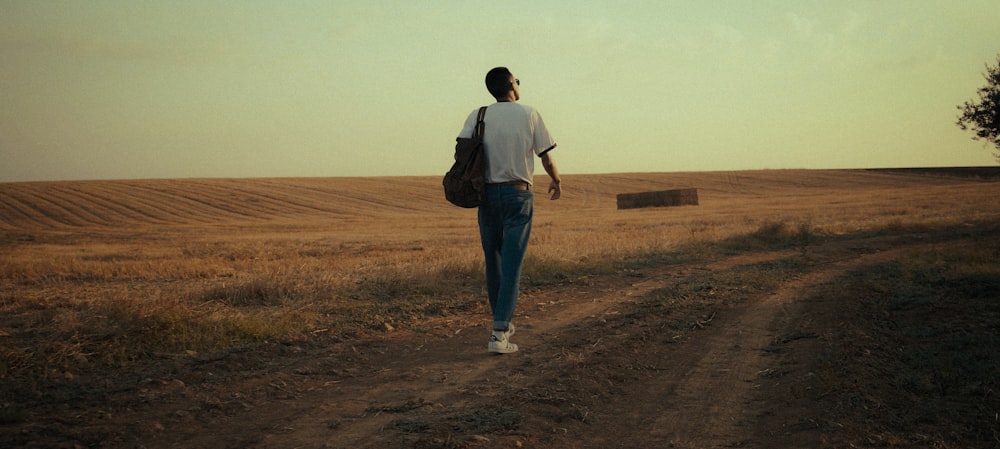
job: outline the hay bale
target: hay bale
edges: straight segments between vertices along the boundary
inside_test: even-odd
[[[688,189],[678,189],[662,191],[621,194],[617,194],[617,205],[618,209],[624,209],[667,206],[699,205],[697,190],[695,187]]]

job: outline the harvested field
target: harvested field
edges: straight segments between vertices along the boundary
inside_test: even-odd
[[[609,448],[658,447],[847,448],[851,447],[984,448],[1000,446],[1000,341],[1000,184],[994,176],[929,170],[796,170],[688,173],[566,175],[564,198],[553,203],[540,192],[514,339],[522,351],[495,357],[485,353],[487,321],[474,212],[446,204],[438,177],[350,178],[129,180],[0,184],[0,447],[231,448]],[[698,188],[698,207],[617,210],[617,193]]]

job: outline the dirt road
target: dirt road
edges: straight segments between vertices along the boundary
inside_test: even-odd
[[[527,289],[521,297],[515,339],[522,351],[501,356],[486,353],[487,313],[452,314],[410,329],[391,329],[366,339],[337,341],[322,337],[286,341],[214,354],[190,354],[132,373],[106,375],[112,394],[93,403],[53,410],[50,416],[30,422],[5,438],[10,442],[27,442],[24,447],[203,448],[682,448],[791,448],[848,447],[860,437],[851,426],[844,426],[823,400],[824,374],[815,368],[826,347],[838,345],[838,331],[851,316],[845,305],[829,299],[840,279],[914,250],[940,244],[940,239],[897,237],[830,240],[794,249],[751,251],[694,262],[669,263]]]

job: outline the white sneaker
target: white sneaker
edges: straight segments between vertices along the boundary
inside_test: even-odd
[[[513,333],[511,329],[504,333],[502,337],[491,334],[488,347],[489,353],[506,354],[516,352],[518,351],[518,345],[511,343],[507,337]]]

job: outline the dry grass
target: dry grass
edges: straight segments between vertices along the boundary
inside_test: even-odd
[[[420,328],[421,323],[483,306],[480,256],[474,211],[457,209],[443,201],[438,178],[369,178],[357,179],[162,180],[0,184],[0,325],[1,379],[14,373],[67,377],[88,364],[120,365],[154,357],[213,350],[265,340],[306,338],[319,334],[343,338],[402,327]],[[565,198],[553,203],[538,194],[535,227],[525,273],[529,286],[619,270],[631,264],[740,251],[766,246],[808,246],[811,240],[841,235],[989,221],[1000,219],[1000,184],[984,180],[861,171],[762,171],[758,172],[594,175],[565,176]],[[617,193],[698,187],[701,206],[618,211],[614,200]]]

